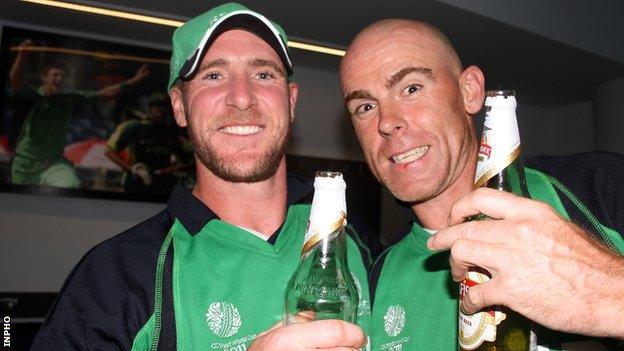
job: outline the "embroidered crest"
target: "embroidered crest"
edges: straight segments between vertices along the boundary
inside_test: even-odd
[[[217,336],[221,338],[229,337],[235,335],[238,331],[242,324],[240,313],[236,307],[231,303],[221,301],[223,302],[215,302],[210,305],[206,314],[206,318],[209,329]]]
[[[398,305],[394,305],[389,307],[386,313],[383,318],[384,320],[384,329],[386,333],[390,336],[396,336],[400,334],[403,329],[405,324],[406,314],[405,310],[402,306]]]

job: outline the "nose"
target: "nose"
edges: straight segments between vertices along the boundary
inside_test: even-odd
[[[406,126],[406,122],[399,112],[391,108],[386,106],[387,107],[380,108],[380,112],[378,126],[378,130],[381,136],[385,137],[389,137],[395,135],[404,130]]]
[[[237,109],[242,111],[247,110],[256,104],[257,101],[252,83],[250,80],[245,77],[235,77],[230,84],[228,93],[226,99],[226,104]]]

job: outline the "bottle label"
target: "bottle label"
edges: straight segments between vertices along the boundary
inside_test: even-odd
[[[496,97],[487,97],[486,102],[486,114],[481,142],[479,147],[477,169],[475,177],[475,188],[480,187],[496,174],[502,171],[516,159],[521,154],[520,140],[515,112],[515,99],[512,95],[508,97],[498,96]]]
[[[492,342],[496,340],[497,325],[507,317],[504,312],[491,310],[480,312],[471,315],[463,314],[462,302],[465,295],[472,286],[488,281],[490,278],[486,275],[482,273],[474,271],[469,271],[464,280],[460,285],[459,307],[459,343],[462,350],[476,350],[482,343],[487,341]]]
[[[319,242],[324,238],[346,225],[347,221],[346,213],[342,211],[333,214],[319,209],[321,211],[313,211],[319,208],[312,206],[310,217],[308,223],[302,251],[302,257]]]

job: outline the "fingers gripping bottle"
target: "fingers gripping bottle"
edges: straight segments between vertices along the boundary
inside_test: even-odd
[[[338,319],[356,323],[358,301],[358,292],[352,275],[348,268],[347,257],[345,227],[347,222],[345,193],[346,185],[340,172],[322,172],[316,174],[314,185],[315,190],[303,247],[299,264],[291,278],[285,291],[284,315],[284,324],[290,324],[309,320]]]
[[[513,193],[520,196],[528,197],[520,145],[520,140],[515,111],[516,105],[515,92],[510,90],[486,91],[485,109],[486,113],[482,138],[479,148],[477,169],[475,179],[475,188],[483,186]],[[487,271],[474,266],[467,274],[460,286],[459,307],[459,340],[460,350],[515,351],[536,351],[536,338],[532,330],[532,322],[521,315],[502,306],[495,306],[486,311],[481,311],[471,315],[463,313],[462,300],[472,286],[488,281],[490,277]],[[491,220],[487,216],[481,214],[469,217],[468,220]]]

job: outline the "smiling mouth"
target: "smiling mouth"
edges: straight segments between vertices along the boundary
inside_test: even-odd
[[[257,126],[226,126],[228,127],[223,127],[219,129],[219,131],[227,134],[240,135],[248,135],[255,134],[261,132],[264,128],[265,127]]]
[[[401,154],[397,155],[391,157],[391,161],[398,164],[402,164],[414,161],[420,158],[428,151],[429,145],[424,145],[426,146],[421,146],[410,150]]]

